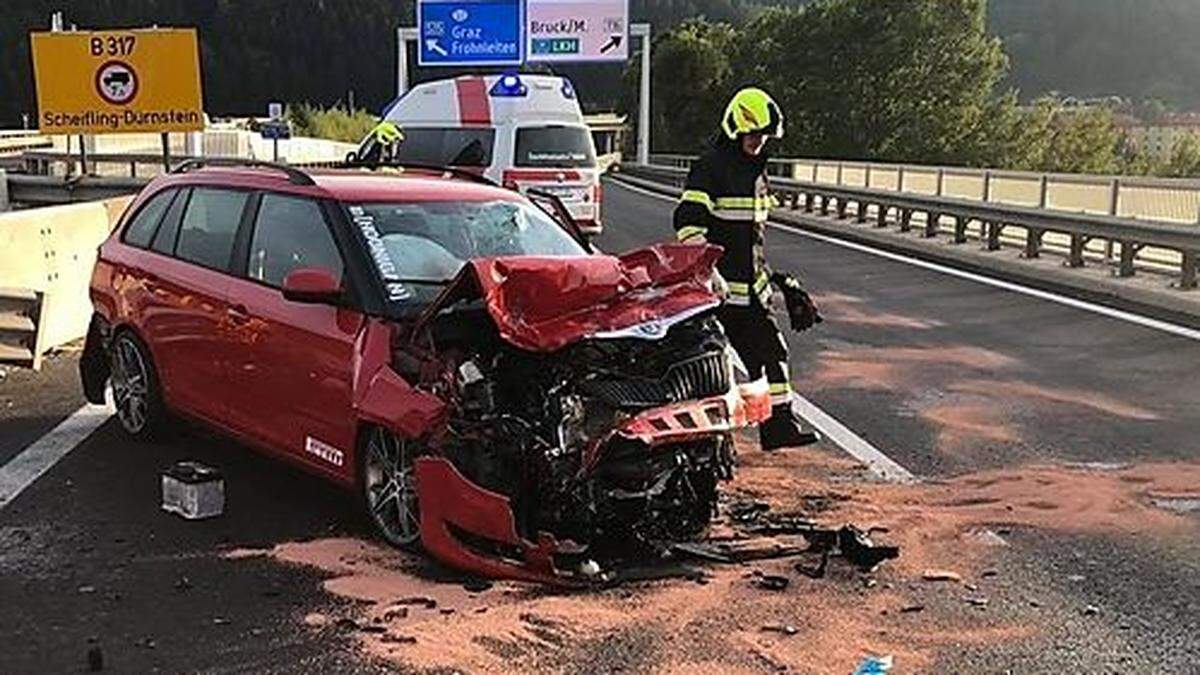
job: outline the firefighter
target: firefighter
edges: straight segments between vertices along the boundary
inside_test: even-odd
[[[762,448],[766,450],[807,445],[820,439],[815,432],[805,430],[791,405],[792,393],[789,375],[788,348],[771,311],[774,283],[784,296],[792,329],[803,332],[822,320],[815,306],[794,275],[770,272],[764,256],[764,231],[772,200],[768,190],[766,141],[784,136],[784,118],[778,106],[766,92],[754,87],[739,91],[728,104],[721,123],[721,131],[712,147],[694,163],[688,177],[684,193],[674,213],[674,227],[680,242],[719,245],[725,250],[717,266],[716,284],[724,290],[725,301],[717,313],[728,336],[753,378],[768,377],[773,405],[772,416],[759,427]]]
[[[349,159],[349,164],[354,164],[371,166],[386,165],[396,160],[400,145],[404,142],[405,137],[399,126],[386,120],[381,122],[372,129],[364,139],[357,150]]]

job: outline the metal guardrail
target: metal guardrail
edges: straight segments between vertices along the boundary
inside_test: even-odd
[[[131,178],[119,177],[76,176],[70,177],[41,175],[7,174],[8,197],[11,202],[29,206],[42,206],[108,199],[137,193],[152,180],[148,177]]]
[[[829,185],[781,178],[771,180],[771,188],[787,207],[828,215],[832,209],[840,219],[853,214],[859,223],[868,222],[873,211],[875,226],[883,228],[895,221],[902,232],[913,231],[914,214],[925,215],[921,233],[932,238],[944,231],[952,235],[955,243],[966,243],[968,226],[977,222],[987,250],[1001,249],[1001,237],[1007,228],[1023,229],[1021,240],[1025,258],[1038,258],[1043,251],[1047,234],[1059,234],[1067,239],[1066,266],[1082,268],[1085,264],[1085,248],[1090,241],[1099,240],[1113,243],[1119,250],[1119,261],[1116,266],[1117,277],[1134,276],[1136,256],[1143,247],[1151,246],[1178,253],[1178,288],[1189,290],[1197,287],[1197,263],[1200,256],[1200,227],[1150,222],[1114,216],[1077,213],[948,197],[929,196],[877,189]],[[648,165],[625,165],[621,172],[679,186],[685,180],[687,172],[685,168]],[[943,229],[944,219],[951,220],[951,227]]]
[[[13,363],[38,370],[40,366],[42,350],[38,342],[39,334],[38,327],[44,305],[43,294],[29,290],[0,288],[0,362]]]
[[[806,159],[773,159],[769,165],[769,173],[774,177],[831,185],[872,188],[1038,208],[1180,223],[1200,223],[1200,180],[1108,175],[1046,173],[959,167]],[[690,155],[652,155],[651,164],[687,168],[695,158]]]

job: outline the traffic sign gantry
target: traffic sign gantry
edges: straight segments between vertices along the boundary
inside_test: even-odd
[[[526,34],[528,62],[543,62],[626,61],[629,53],[629,0],[527,0]]]
[[[520,65],[523,61],[522,21],[522,0],[421,0],[417,7],[419,36],[418,63],[423,66],[455,66]]]
[[[140,132],[170,132],[203,130],[204,124],[196,31],[189,29],[148,30],[48,32],[31,34],[31,42],[39,111],[38,124],[40,132],[53,134]]]

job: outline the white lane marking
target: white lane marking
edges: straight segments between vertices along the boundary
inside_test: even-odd
[[[86,405],[82,407],[46,434],[23,450],[0,469],[0,510],[12,503],[19,494],[87,438],[97,428],[113,415],[112,403],[102,406]]]
[[[829,414],[804,397],[793,393],[792,409],[840,448],[865,465],[872,474],[887,481],[908,483],[916,481],[915,476],[905,468],[880,451]]]
[[[1189,339],[1200,341],[1200,330],[1102,305],[947,266],[892,252],[876,249],[864,244],[842,240],[836,237],[802,230],[793,225],[771,222],[770,226],[778,230],[818,240],[827,243],[948,275],[1078,309]],[[674,198],[615,180],[611,181],[626,189],[648,196],[674,202]]]
[[[830,441],[852,457],[864,464],[873,475],[884,480],[896,482],[912,482],[917,480],[911,472],[863,439],[835,418],[807,399],[793,391],[793,410],[819,431]],[[650,196],[675,201],[670,198],[641,188],[616,181],[621,187]]]

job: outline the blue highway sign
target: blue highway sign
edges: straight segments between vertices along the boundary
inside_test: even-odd
[[[523,61],[524,38],[521,0],[420,0],[417,7],[417,18],[420,35],[419,40],[418,63],[423,66],[453,66],[520,65]]]

